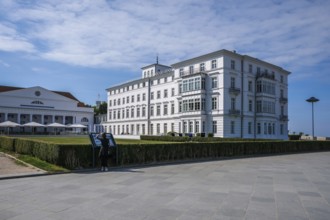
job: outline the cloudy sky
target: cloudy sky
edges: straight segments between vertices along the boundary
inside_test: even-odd
[[[93,106],[96,100],[106,100],[106,89],[116,84],[139,78],[141,67],[155,62],[158,53],[160,63],[167,65],[200,55],[222,49],[235,50],[241,54],[246,54],[278,65],[292,72],[289,78],[289,132],[303,132],[311,135],[311,105],[304,100],[314,95],[321,100],[315,106],[315,134],[323,136],[330,136],[330,10],[330,1],[326,0],[182,0],[107,0],[78,0],[74,1],[52,0],[0,0],[0,85],[23,87],[41,86],[50,90],[57,90],[70,92],[80,100]]]

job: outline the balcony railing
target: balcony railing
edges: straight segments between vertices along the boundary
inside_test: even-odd
[[[275,75],[272,73],[264,72],[260,72],[262,73],[257,73],[256,77],[259,78],[265,78],[273,80],[275,80]]]
[[[279,118],[280,121],[288,121],[288,116],[286,115],[280,115]]]
[[[203,73],[205,74],[207,72],[204,70],[199,69],[201,68],[194,68],[194,70],[193,68],[191,72],[191,70],[181,72],[180,75],[182,77],[196,74]]]
[[[239,88],[231,87],[229,89],[229,93],[236,95],[240,94],[240,89]]]
[[[287,103],[288,101],[288,99],[284,97],[280,97],[279,99],[280,103]]]
[[[240,110],[234,109],[230,109],[229,111],[229,115],[234,115],[235,116],[240,115]]]

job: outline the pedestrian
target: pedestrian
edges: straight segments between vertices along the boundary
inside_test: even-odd
[[[101,147],[99,153],[99,157],[101,161],[101,171],[108,171],[108,161],[109,153],[108,155],[109,147],[109,139],[107,139],[106,134],[107,133],[102,133],[100,138],[100,135],[99,134],[96,138],[100,140],[101,142]]]

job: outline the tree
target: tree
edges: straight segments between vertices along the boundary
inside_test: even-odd
[[[102,102],[99,106],[98,108],[98,106],[94,106],[94,111],[95,115],[104,114],[108,113],[107,112],[107,102]]]

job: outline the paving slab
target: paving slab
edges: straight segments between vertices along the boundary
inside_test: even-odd
[[[107,172],[83,172],[58,175],[52,175],[0,180],[0,220],[31,219],[35,220],[92,219],[133,220],[170,219],[269,219],[329,219],[330,213],[330,152],[313,153],[222,160],[202,162],[114,169]]]

